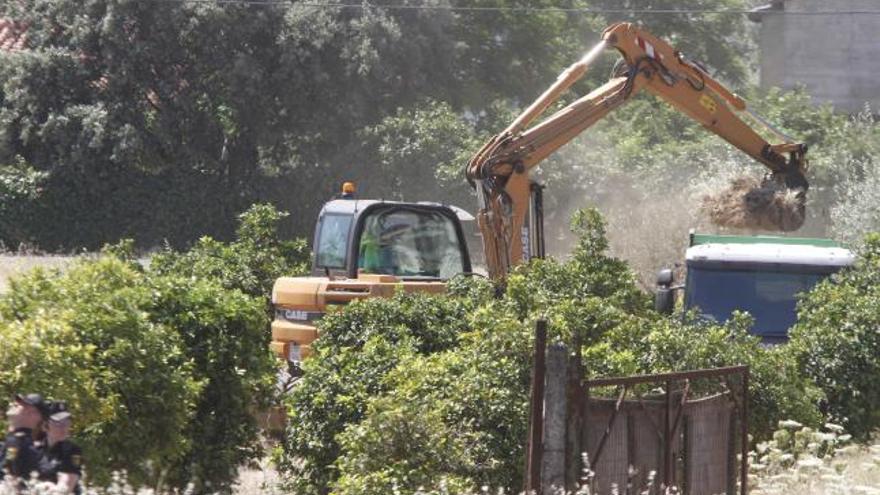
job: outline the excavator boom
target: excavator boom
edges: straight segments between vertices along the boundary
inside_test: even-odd
[[[502,132],[488,141],[469,162],[466,171],[468,179],[476,188],[479,206],[477,221],[482,233],[489,277],[498,280],[503,279],[511,267],[523,260],[523,247],[520,241],[528,204],[530,170],[554,152],[643,90],[654,94],[767,167],[774,182],[781,187],[797,191],[799,207],[802,211],[808,186],[804,175],[806,168],[806,145],[795,142],[752,113],[745,101],[712,77],[698,64],[690,60],[667,43],[629,23],[617,23],[605,30],[601,42],[582,58],[562,72],[555,82]],[[573,102],[536,125],[528,126],[585,74],[589,66],[606,48],[616,48],[623,57],[623,63],[608,82]],[[769,143],[741,117],[743,112],[784,142],[777,144]],[[800,227],[800,223],[778,226],[783,230],[793,230]]]

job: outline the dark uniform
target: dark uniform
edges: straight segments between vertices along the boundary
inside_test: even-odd
[[[80,480],[82,475],[82,449],[69,438],[44,447],[43,454],[39,462],[39,480],[57,483],[59,473],[75,474]],[[71,417],[64,402],[54,402],[49,405],[50,422],[56,422],[69,421]],[[81,493],[80,484],[78,480],[73,492],[77,495]]]
[[[78,445],[69,440],[64,440],[47,447],[44,455],[39,462],[39,476],[40,480],[55,483],[58,481],[58,473],[64,473],[74,474],[81,477],[82,473],[82,450]],[[79,485],[78,483],[75,492],[79,494]]]
[[[32,437],[32,430],[28,428],[19,428],[8,434],[5,439],[3,453],[3,469],[5,473],[26,480],[30,478],[30,474],[34,471],[38,471],[41,455],[39,451],[34,445]]]

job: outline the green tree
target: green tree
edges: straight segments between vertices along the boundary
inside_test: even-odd
[[[263,455],[253,411],[266,408],[274,399],[274,384],[278,364],[269,351],[269,293],[274,277],[303,271],[307,257],[302,241],[280,241],[277,228],[284,216],[267,205],[257,205],[241,215],[237,240],[227,244],[207,238],[189,252],[165,251],[153,257],[145,267],[132,257],[133,242],[127,240],[105,250],[99,257],[81,259],[64,272],[39,270],[12,281],[10,291],[0,299],[0,333],[6,345],[0,355],[0,391],[8,395],[21,390],[38,390],[54,398],[68,400],[75,414],[76,436],[83,441],[92,483],[106,485],[112,470],[127,470],[133,483],[180,490],[189,485],[194,493],[229,493],[241,465]]]
[[[148,309],[151,320],[175,331],[181,341],[181,352],[191,361],[193,377],[203,385],[196,399],[192,418],[185,431],[188,441],[178,447],[178,460],[168,466],[167,484],[180,488],[190,485],[194,493],[229,492],[238,475],[238,467],[265,454],[260,444],[253,410],[265,409],[271,403],[277,362],[269,350],[268,324],[264,299],[249,296],[236,289],[225,289],[217,279],[205,278],[198,280],[184,276],[170,275],[152,278],[149,288],[154,297]]]
[[[226,244],[205,236],[191,249],[185,252],[166,250],[151,257],[149,268],[154,298],[150,311],[154,320],[174,329],[181,335],[186,354],[193,360],[194,375],[205,384],[199,396],[188,433],[192,441],[181,452],[181,459],[169,474],[172,485],[180,487],[192,483],[197,493],[228,491],[241,465],[264,454],[259,441],[253,410],[262,410],[276,401],[273,388],[278,364],[269,351],[270,295],[275,278],[298,275],[307,270],[308,253],[303,240],[287,241],[280,239],[279,230],[286,215],[265,204],[256,204],[240,215],[236,239]]]
[[[304,363],[304,376],[293,390],[287,401],[289,410],[288,429],[280,464],[289,477],[288,482],[297,493],[324,494],[339,475],[333,465],[339,454],[338,436],[348,424],[357,423],[363,417],[368,399],[387,389],[384,376],[409,355],[435,353],[455,346],[461,333],[466,329],[466,316],[479,299],[459,298],[448,299],[420,294],[399,294],[390,300],[375,299],[351,303],[344,310],[327,314],[319,324],[320,338],[315,344],[315,355]]]
[[[463,335],[460,347],[428,356],[409,355],[387,376],[388,392],[368,400],[364,420],[350,423],[339,437],[342,452],[336,463],[340,474],[332,489],[335,494],[380,494],[395,490],[411,493],[420,487],[435,487],[444,482],[454,493],[471,491],[480,486],[503,487],[516,491],[521,485],[524,447],[523,440],[526,436],[531,350],[530,325],[519,321],[508,311],[491,306],[480,311],[473,322],[477,328]]]
[[[168,467],[181,459],[181,453],[191,441],[187,430],[204,383],[194,376],[193,364],[183,348],[182,338],[173,327],[154,321],[148,311],[153,293],[146,275],[119,259],[108,257],[93,261],[81,260],[62,275],[39,270],[11,282],[10,291],[0,302],[0,330],[4,344],[0,366],[0,386],[5,397],[24,389],[38,390],[52,397],[68,401],[76,418],[77,439],[83,442],[91,478],[99,484],[108,483],[112,470],[126,469],[135,483],[161,483]]]
[[[393,199],[415,201],[442,199],[469,206],[473,201],[468,187],[464,185],[464,166],[469,158],[468,153],[480,146],[473,125],[456,112],[447,104],[429,100],[410,111],[399,108],[397,113],[382,120],[378,125],[365,128],[363,132],[365,149],[372,151],[381,174],[377,177],[365,173],[359,180],[374,194]]]
[[[40,171],[49,173],[43,202],[47,207],[38,236],[44,246],[95,246],[127,235],[153,245],[166,236],[176,242],[191,239],[194,231],[228,232],[234,223],[234,213],[249,204],[260,162],[259,145],[275,140],[280,108],[276,101],[283,75],[279,73],[281,51],[273,41],[282,21],[281,11],[238,5],[192,4],[174,2],[163,6],[143,2],[94,0],[87,2],[18,2],[5,5],[4,13],[28,25],[29,50],[3,53],[0,160],[19,154]]]
[[[876,378],[880,370],[880,339],[876,330],[880,319],[880,236],[872,234],[867,236],[856,265],[821,283],[800,302],[798,308],[798,322],[792,330],[789,350],[796,359],[801,371],[823,390],[827,399],[825,406],[832,419],[845,427],[848,432],[861,439],[868,439],[880,424],[880,395],[876,387]]]
[[[282,224],[289,214],[279,211],[268,204],[256,204],[238,216],[239,224],[236,230],[236,240],[226,243],[204,236],[189,250],[182,252],[175,251],[169,248],[151,257],[150,271],[165,276],[183,276],[198,279],[210,279],[218,281],[224,288],[240,290],[248,295],[260,298],[268,303],[275,280],[280,277],[301,275],[308,271],[309,252],[303,239],[283,240],[280,235]]]

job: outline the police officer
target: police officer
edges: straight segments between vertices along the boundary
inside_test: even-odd
[[[3,456],[3,472],[23,482],[29,479],[32,472],[38,471],[41,454],[34,444],[33,433],[40,425],[48,413],[47,404],[40,394],[16,394],[7,411],[7,417],[10,427],[4,443]]]
[[[79,480],[82,474],[82,449],[70,439],[71,415],[64,402],[51,402],[49,408],[49,416],[46,429],[46,437],[47,443],[42,458],[39,463],[39,474],[40,480],[53,483],[64,493],[80,494]]]

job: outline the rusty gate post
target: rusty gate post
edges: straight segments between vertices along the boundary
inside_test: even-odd
[[[546,338],[546,320],[541,319],[536,322],[534,349],[534,358],[532,374],[530,405],[529,427],[526,448],[526,458],[524,491],[540,494],[541,482],[541,472],[543,445],[543,431],[545,368]]]
[[[546,495],[565,489],[566,415],[567,407],[566,400],[568,352],[565,346],[561,344],[554,344],[548,348],[546,368],[544,412],[544,444],[541,477],[541,492]]]

